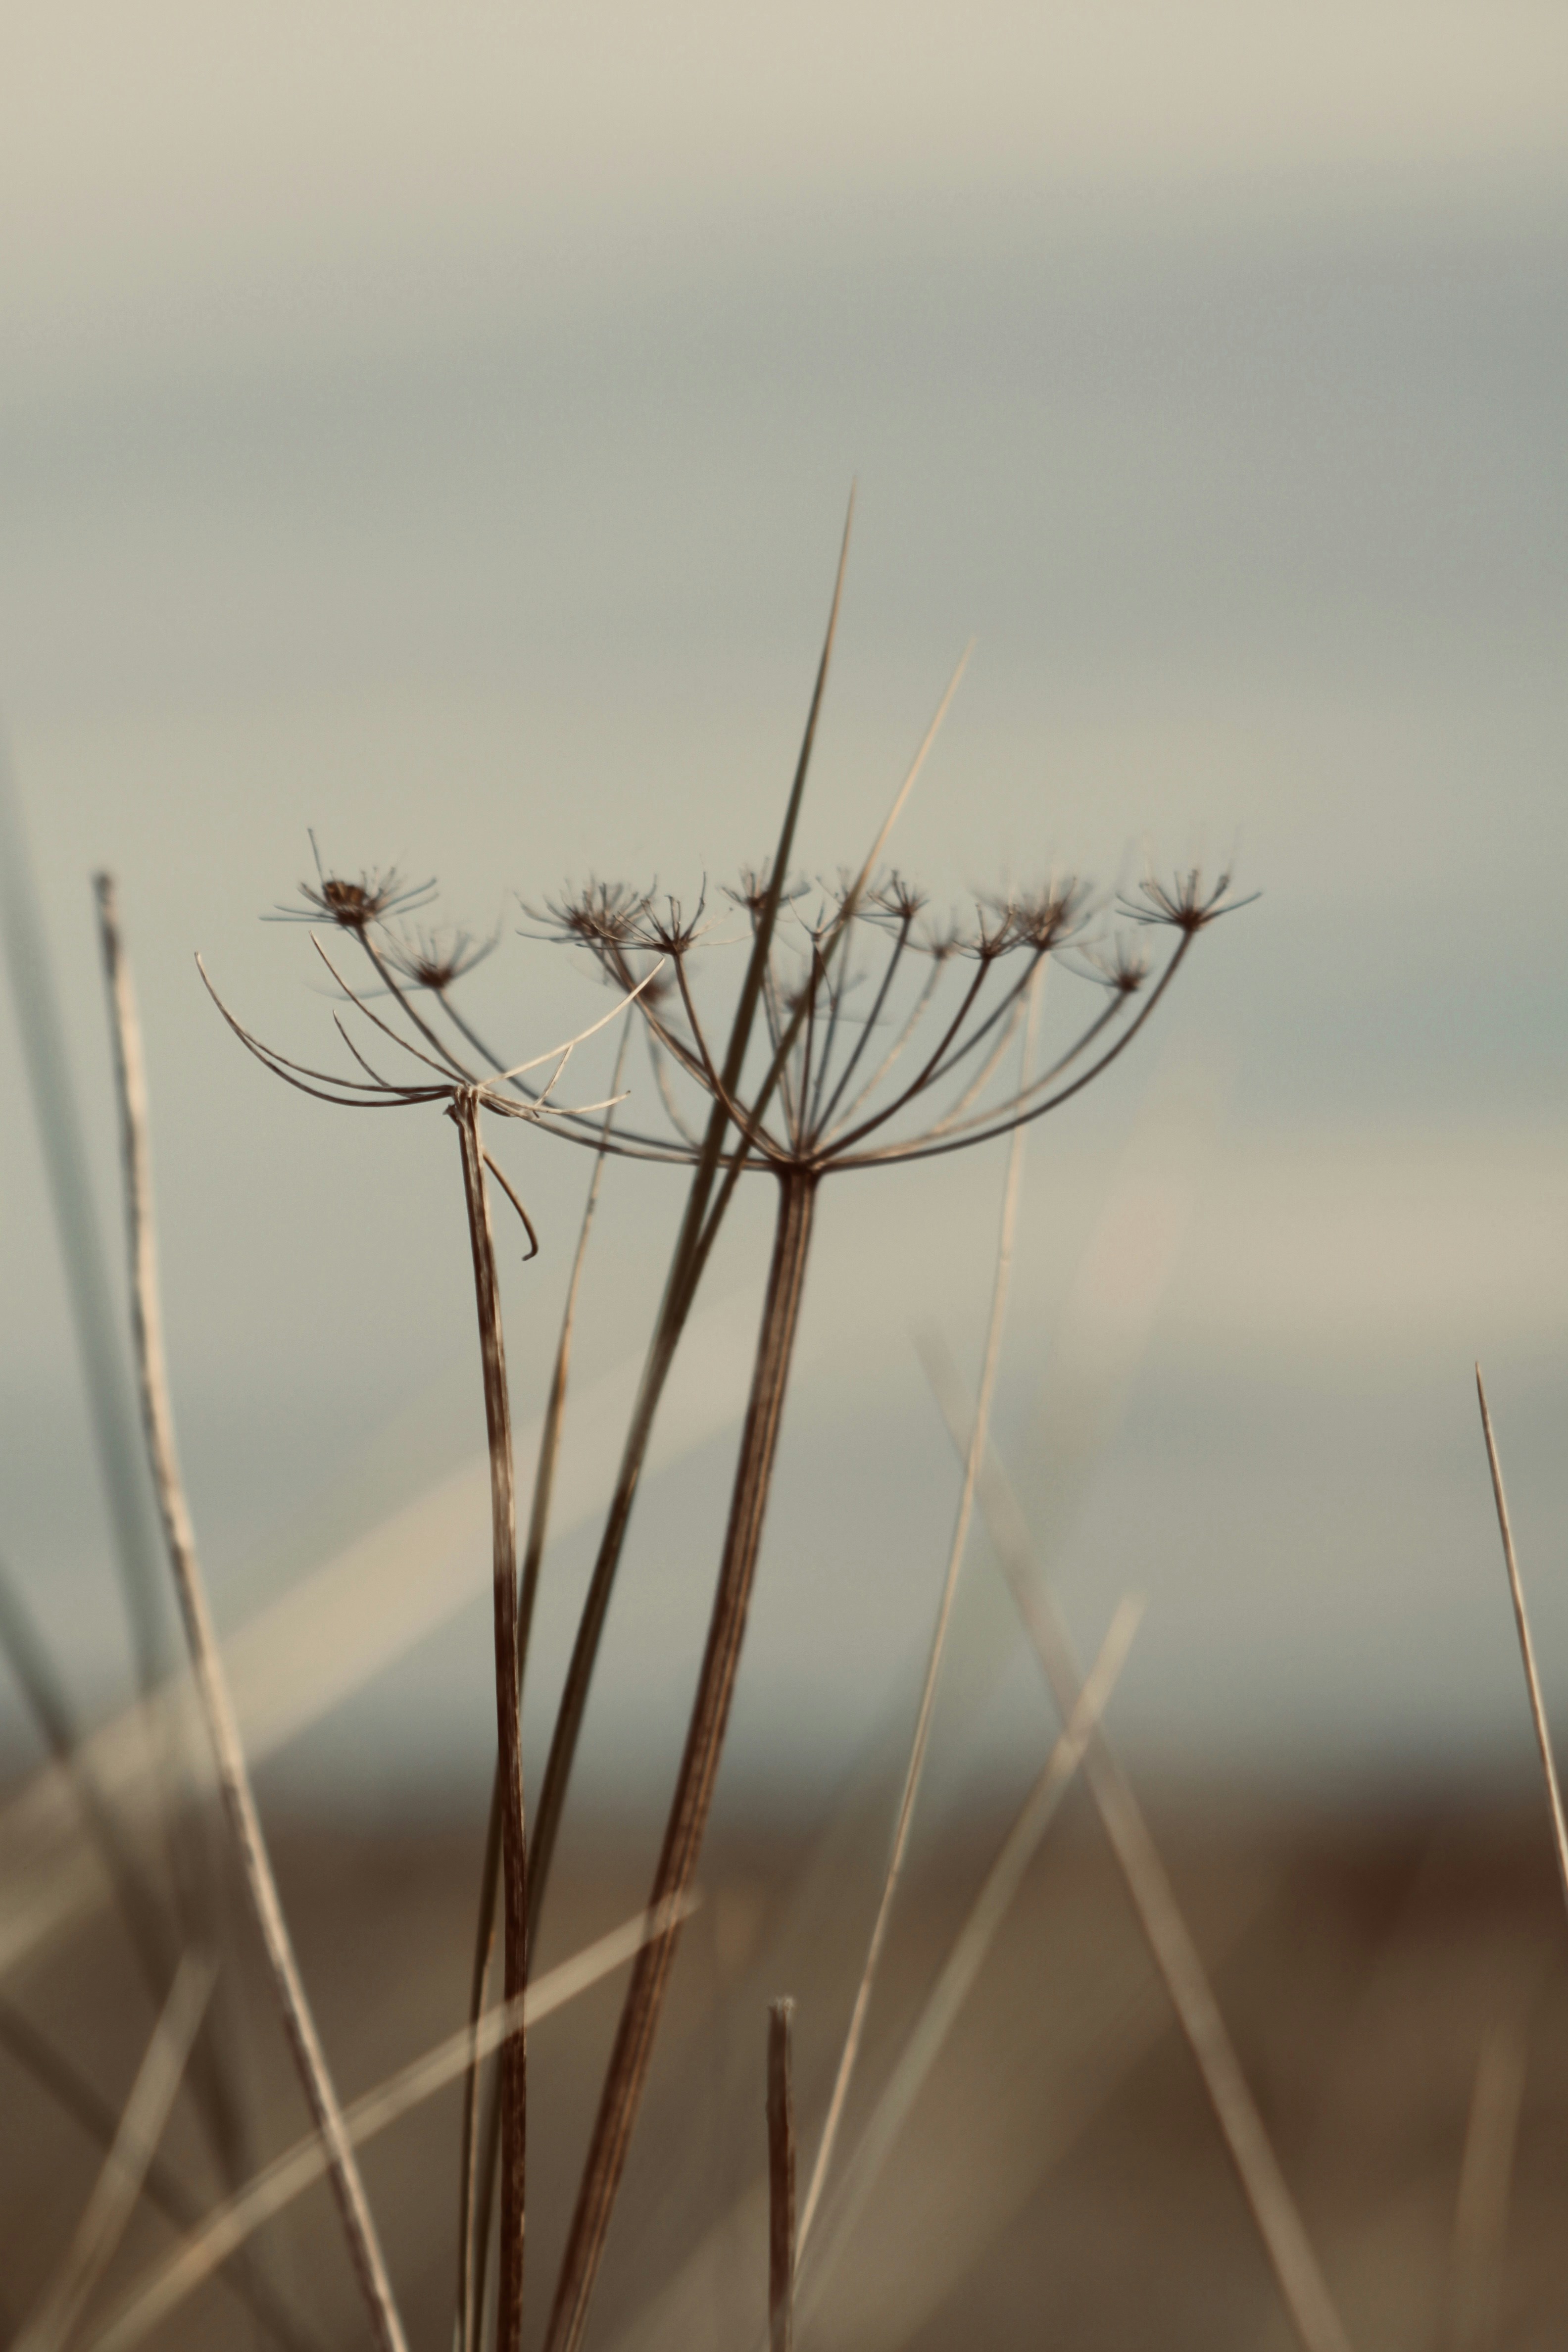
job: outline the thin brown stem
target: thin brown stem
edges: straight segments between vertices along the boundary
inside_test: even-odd
[[[770,2003],[767,2051],[767,2089],[766,2110],[769,2175],[769,2310],[770,2352],[793,2352],[795,2252],[795,2148],[792,2057],[793,1999],[784,1998]]]
[[[233,1704],[212,1620],[179,1468],[164,1359],[140,1030],[116,919],[112,881],[105,875],[98,882],[101,937],[108,979],[121,1121],[129,1244],[132,1324],[142,1412],[153,1485],[202,1710],[211,1741],[222,1800],[264,1945],[290,2047],[311,2114],[329,2152],[331,2183],[353,2262],[382,2352],[405,2352],[404,2335],[357,2166],[296,1961],[257,1809]]]
[[[559,1457],[578,1296],[606,1161],[601,1150],[587,1192],[569,1279],[538,1452],[521,1580],[516,1638],[519,1700],[525,1679],[532,1619]],[[477,2056],[465,2074],[458,2228],[459,2263],[458,2335],[459,2352],[472,2352],[479,2324],[490,2206],[491,2136],[499,2153],[500,2103],[481,2135],[479,2094],[479,2071]],[[477,2029],[492,1956],[501,1850],[501,1777],[499,1760],[492,1786],[470,1987],[470,2023]],[[631,1032],[629,1024],[622,1029],[610,1089],[613,1097],[618,1091]],[[481,2200],[475,2196],[482,2145],[484,2149],[486,2194]],[[605,1116],[603,1138],[608,1141],[614,1119],[614,1107]]]
[[[1130,1781],[1101,1730],[1096,1727],[1085,1757],[1086,1776],[1151,1954],[1190,2048],[1289,2317],[1305,2352],[1349,2352],[1349,2340],[1263,2123],[1202,1962]],[[1079,1706],[1083,1686],[1069,1636],[1042,1573],[1009,1482],[994,1453],[988,1453],[982,1470],[979,1496],[987,1528],[1064,1724]],[[957,1451],[967,1459],[974,1416],[947,1351],[928,1336],[921,1342],[922,1360]]]
[[[1568,1832],[1550,1731],[1519,1570],[1501,1472],[1480,1367],[1475,1366],[1478,1395],[1500,1534],[1513,1605],[1532,1719],[1542,1760],[1561,1882],[1568,1902]]]
[[[691,1885],[709,1814],[735,1683],[781,1423],[812,1230],[816,1184],[809,1171],[782,1173],[773,1251],[742,1444],[702,1665],[649,1907],[683,1896]],[[653,2042],[679,1941],[675,1930],[646,1948],[634,1969],[611,2058],[563,2261],[547,2339],[549,2352],[577,2352],[650,2060]]]
[[[1449,2343],[1452,2352],[1490,2352],[1497,2336],[1512,2173],[1526,2076],[1527,2041],[1523,2022],[1511,2018],[1489,2027],[1480,2048],[1467,2127],[1456,2210],[1450,2274]]]
[[[518,1669],[515,1486],[503,1333],[476,1090],[465,1088],[454,1099],[450,1113],[458,1130],[472,1255],[490,1465],[496,1708],[502,1832],[503,1988],[507,2001],[521,1996],[526,1981],[526,1852]],[[521,2032],[507,2042],[501,2054],[501,2190],[498,2344],[501,2352],[516,2352],[521,2339],[524,2258],[526,2142],[526,2041]]]

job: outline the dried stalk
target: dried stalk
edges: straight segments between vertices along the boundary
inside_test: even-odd
[[[1483,1381],[1478,1363],[1475,1379],[1500,1534],[1512,1599],[1531,1710],[1539,1746],[1554,1838],[1555,1853],[1565,1898],[1568,1902],[1568,1830],[1516,1555],[1503,1483]]]
[[[1200,1958],[1130,1782],[1101,1731],[1096,1729],[1086,1754],[1085,1773],[1149,1948],[1190,2047],[1292,2324],[1306,2352],[1350,2352],[1348,2338],[1265,2128]],[[1081,1682],[1069,1637],[1033,1557],[1032,1547],[1006,1476],[993,1452],[983,1465],[979,1495],[986,1526],[1064,1722],[1069,1720],[1080,1696]],[[939,1342],[923,1337],[921,1355],[957,1451],[966,1457],[974,1420],[954,1366]]]
[[[66,2057],[10,2003],[0,1999],[0,2044],[105,2153],[113,2146],[121,2119]],[[294,2352],[310,2352],[310,2337],[294,2315],[286,2308],[247,2249],[239,2249],[230,2257],[225,2281],[279,2344]],[[154,2151],[149,2155],[140,2191],[179,2231],[191,2232],[202,2225],[204,2204]]]
[[[476,1090],[464,1089],[455,1097],[450,1112],[459,1134],[474,1273],[490,1465],[498,1772],[501,1799],[503,1882],[503,1983],[506,2000],[518,2000],[525,1986],[527,1870],[519,1690],[514,1476],[503,1335]],[[521,2029],[506,2042],[500,2056],[501,2214],[498,2341],[502,2352],[515,2352],[521,2337],[524,2256],[526,2140],[526,2038]]]
[[[182,1961],[133,2083],[109,2151],[60,2267],[15,2344],[15,2352],[55,2352],[67,2341],[96,2283],[114,2252],[140,2195],[144,2174],[161,2138],[216,1977],[211,1961],[188,1954]]]
[[[321,2178],[332,2160],[317,2131],[270,2162],[241,2192],[206,2216],[197,2231],[135,2282],[83,2352],[129,2352],[256,2232]],[[697,1906],[692,1896],[680,1906],[637,1916],[555,1968],[531,1987],[521,2000],[491,2009],[481,2020],[479,2037],[482,2055],[487,2055],[517,2033],[534,2025],[596,1984]],[[460,2075],[468,2061],[474,2037],[467,2024],[349,2106],[342,2118],[349,2143],[356,2147],[382,2132]]]
[[[121,1122],[129,1245],[132,1321],[141,1403],[150,1465],[196,1686],[212,1746],[223,1802],[261,1936],[296,2065],[313,2119],[329,2149],[331,2181],[352,2255],[382,2352],[405,2352],[404,2336],[361,2179],[296,1962],[264,1838],[205,1588],[177,1459],[163,1350],[141,1039],[129,969],[120,940],[111,877],[98,878],[100,930],[108,980]]]
[[[685,1895],[692,1882],[710,1804],[734,1685],[776,1449],[816,1205],[816,1180],[809,1171],[789,1171],[781,1176],[774,1244],[750,1396],[703,1662],[650,1902],[651,1908]],[[546,2338],[548,2352],[577,2352],[642,2092],[678,1941],[674,1928],[646,1947],[634,1969],[606,2075]]]
[[[795,2150],[792,2056],[793,1999],[784,1998],[770,2003],[767,2051],[767,2090],[766,2111],[770,2193],[769,2220],[769,2310],[770,2352],[793,2352],[795,2252]]]
[[[1027,1870],[1073,1779],[1127,1656],[1144,1608],[1142,1600],[1125,1599],[1120,1605],[1075,1708],[1028,1794],[962,1926],[846,2168],[840,2190],[828,2202],[825,2214],[826,2244],[810,2265],[808,2316],[852,2232],[864,2205],[995,1938]]]
[[[590,1181],[569,1279],[545,1412],[540,1436],[518,1607],[517,1661],[520,1699],[526,1671],[533,1610],[546,1540],[563,1428],[578,1294],[607,1158],[601,1150]],[[500,2137],[500,2099],[494,2093],[481,2136],[479,2096],[479,2071],[477,2058],[465,2075],[458,2227],[459,2265],[457,2326],[458,2352],[474,2352],[483,2302],[491,2191]],[[470,2021],[477,2029],[491,1961],[500,1869],[502,1780],[499,1760],[492,1788],[470,1990]],[[630,1034],[629,1024],[622,1032],[608,1092],[617,1097]],[[607,1140],[614,1119],[613,1101],[602,1131]],[[485,2194],[476,2195],[476,2182],[482,2175]]]
[[[983,1459],[999,1360],[1012,1263],[1027,1130],[1022,1125],[1014,1131],[1008,1156],[977,1413],[964,1467],[963,1479],[936,1622],[881,1894],[801,2215],[798,2243],[804,2252],[822,2196],[863,2036],[872,1992],[905,1860],[930,1738],[937,1687],[971,1523],[979,1466]],[[1033,1041],[1039,989],[1032,987],[1030,1014],[1024,1050],[1026,1076]]]

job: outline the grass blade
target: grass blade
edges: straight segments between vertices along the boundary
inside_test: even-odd
[[[1289,2316],[1306,2352],[1349,2352],[1349,2340],[1261,2119],[1202,1963],[1130,1782],[1101,1732],[1094,1732],[1085,1759],[1086,1775],[1143,1933],[1191,2050]],[[1028,1535],[1002,1466],[992,1454],[984,1465],[980,1498],[988,1529],[1064,1722],[1078,1706],[1081,1685],[1069,1638],[1034,1559]],[[939,1341],[922,1334],[921,1355],[956,1450],[964,1457],[973,1438],[973,1416],[956,1369]]]
[[[1568,1830],[1519,1569],[1500,1468],[1483,1379],[1478,1363],[1476,1370],[1477,1390],[1500,1534],[1513,1605],[1531,1715],[1539,1748],[1552,1821],[1560,1878],[1568,1902]]]
[[[766,2114],[770,2189],[769,2227],[769,2352],[794,2352],[794,2288],[796,2252],[795,2212],[795,2148],[792,2054],[794,2001],[786,1997],[770,2004],[768,2040]]]

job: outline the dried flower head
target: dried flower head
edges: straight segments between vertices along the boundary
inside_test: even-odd
[[[428,904],[437,894],[434,877],[420,885],[406,885],[395,867],[363,869],[357,878],[327,873],[322,866],[313,830],[310,836],[317,875],[315,885],[303,881],[298,886],[304,906],[279,905],[262,919],[327,923],[360,935],[395,914],[408,914]]]
[[[1141,899],[1123,895],[1119,901],[1121,911],[1137,923],[1172,927],[1189,938],[1222,916],[1253,902],[1260,893],[1255,892],[1241,899],[1228,897],[1233,877],[1226,869],[1206,888],[1200,868],[1194,866],[1167,884],[1150,873],[1139,885]]]

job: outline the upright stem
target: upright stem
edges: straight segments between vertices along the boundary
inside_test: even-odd
[[[692,1883],[710,1806],[735,1682],[780,1428],[812,1231],[817,1181],[815,1171],[792,1169],[782,1171],[774,1242],[748,1406],[703,1661],[660,1856],[649,1899],[650,1908],[684,1895]],[[546,2338],[548,2352],[577,2352],[647,2070],[659,2014],[675,1957],[679,1930],[676,1927],[643,1948],[634,1969],[609,2065]]]
[[[514,1475],[503,1335],[475,1089],[462,1089],[454,1098],[450,1114],[458,1129],[474,1270],[490,1466],[497,1727],[502,1832],[504,1952],[502,1986],[508,2002],[523,1992],[526,1976],[526,1853],[518,1661]],[[501,2352],[515,2352],[521,2339],[524,2242],[526,2137],[526,2042],[521,2024],[501,2051],[501,2211],[498,2344]]]
[[[142,1412],[155,1493],[197,1688],[215,1756],[218,1782],[306,2098],[323,2147],[350,2249],[382,2352],[406,2352],[403,2332],[361,2179],[300,1974],[271,1868],[205,1591],[178,1464],[163,1349],[140,1031],[115,915],[113,886],[106,875],[99,882],[101,934],[109,984],[121,1118],[131,1267],[132,1313]]]
[[[766,2110],[770,2189],[769,2273],[770,2352],[793,2352],[794,2281],[795,2263],[795,2151],[792,2069],[792,2030],[795,2000],[785,1997],[770,2004]]]

